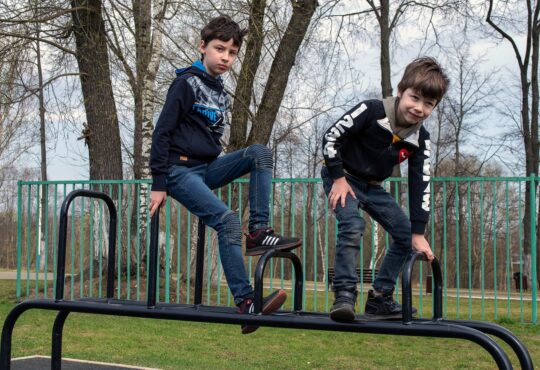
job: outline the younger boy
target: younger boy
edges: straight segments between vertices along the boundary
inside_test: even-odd
[[[365,313],[368,318],[377,319],[401,318],[403,309],[393,298],[395,284],[406,258],[413,249],[424,253],[429,261],[433,261],[434,255],[424,235],[430,207],[430,191],[429,187],[430,173],[430,147],[429,134],[422,124],[431,114],[446,92],[449,82],[445,73],[434,59],[425,57],[415,60],[406,67],[403,77],[399,83],[397,97],[391,97],[381,100],[367,100],[358,104],[327,130],[323,139],[323,153],[326,166],[321,171],[325,191],[339,223],[336,250],[333,286],[335,300],[329,316],[335,321],[355,321],[354,305],[357,297],[357,283],[356,268],[360,243],[365,227],[365,220],[359,215],[358,208],[363,209],[391,235],[393,242],[387,251],[366,302]],[[391,195],[381,185],[383,180],[391,176],[393,167],[408,159],[410,221]]]
[[[268,227],[269,201],[273,163],[271,151],[265,146],[256,144],[244,149],[218,157],[222,151],[220,140],[226,126],[226,115],[229,108],[229,99],[220,76],[229,70],[236,58],[246,32],[227,16],[221,16],[211,20],[202,30],[200,46],[201,59],[188,68],[177,70],[177,77],[170,86],[164,106],[153,134],[150,164],[153,179],[150,208],[151,215],[166,198],[167,192],[206,224],[217,231],[220,257],[226,279],[240,313],[252,313],[254,293],[245,270],[241,246],[241,226],[239,216],[225,205],[211,190],[221,187],[250,172],[249,200],[250,206],[249,234],[246,243],[246,255],[259,255],[270,249],[290,250],[300,245],[299,239],[280,236]],[[286,299],[286,292],[278,290],[263,300],[263,314],[269,314],[280,308]],[[242,334],[254,332],[258,327],[243,325]]]

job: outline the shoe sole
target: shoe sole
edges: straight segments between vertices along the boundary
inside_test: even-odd
[[[331,311],[330,313],[330,317],[333,321],[344,322],[351,322],[355,321],[356,317],[354,313],[355,312],[345,308],[339,308],[341,309],[336,309]]]
[[[298,241],[300,242],[287,244],[273,247],[267,246],[254,248],[250,250],[246,250],[246,256],[256,256],[264,254],[265,252],[269,250],[286,251],[290,251],[300,246],[302,241]]]
[[[276,311],[283,305],[287,298],[286,292],[280,289],[277,294],[272,299],[268,301],[263,305],[262,312],[263,315],[268,315]],[[248,334],[252,333],[257,330],[260,326],[254,326],[249,325],[245,326],[241,326],[242,334]]]
[[[389,315],[373,314],[366,313],[363,315],[361,315],[362,318],[368,320],[376,321],[393,320],[400,320],[404,317],[402,313]],[[414,311],[413,316],[417,315]]]

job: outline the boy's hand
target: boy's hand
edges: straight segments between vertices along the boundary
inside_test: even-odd
[[[339,200],[341,199],[341,206],[344,207],[345,205],[346,196],[349,192],[353,198],[356,199],[356,195],[348,183],[345,177],[340,177],[342,178],[335,179],[332,187],[328,197],[332,210],[335,210]]]
[[[152,217],[154,213],[159,207],[166,198],[168,194],[164,191],[151,191],[150,213]]]
[[[434,255],[431,249],[429,244],[425,238],[424,235],[420,234],[412,234],[412,246],[414,250],[424,253],[429,262],[432,262],[435,256]]]

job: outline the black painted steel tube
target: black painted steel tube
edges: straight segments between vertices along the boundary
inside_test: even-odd
[[[295,283],[294,292],[295,296],[294,307],[294,311],[301,311],[302,307],[303,277],[302,265],[297,255],[291,252],[286,252],[274,250],[269,250],[262,255],[259,260],[256,267],[255,272],[254,302],[255,306],[255,313],[259,313],[262,312],[263,298],[263,290],[264,284],[263,279],[265,268],[270,259],[274,257],[289,259],[292,263],[295,275]]]
[[[26,310],[36,308],[52,310],[121,316],[217,323],[248,325],[317,330],[381,334],[454,338],[470,340],[478,344],[490,353],[500,369],[512,369],[512,365],[503,350],[495,341],[485,334],[475,329],[442,321],[414,322],[408,325],[404,325],[400,322],[382,321],[366,321],[350,323],[340,323],[330,320],[327,314],[306,314],[294,313],[279,315],[249,315],[200,309],[199,306],[179,305],[173,309],[158,306],[154,309],[148,309],[145,305],[123,304],[112,304],[92,302],[68,301],[55,302],[47,299],[40,299],[22,302],[11,311],[6,320],[2,334],[2,342],[0,358],[0,368],[9,370],[11,350],[12,329],[17,318]]]
[[[149,266],[148,265],[147,285],[148,289],[147,296],[147,307],[151,308],[155,307],[156,303],[156,293],[157,271],[157,257],[159,246],[158,247],[159,225],[159,220],[160,206],[155,211],[152,217],[151,222],[150,247],[149,253],[150,253],[148,262]]]
[[[411,285],[412,273],[414,265],[417,260],[426,260],[424,254],[419,252],[413,252],[407,259],[402,271],[402,281],[403,317],[403,324],[409,324],[413,321],[412,314],[412,294]],[[430,263],[434,280],[433,289],[434,305],[433,320],[437,321],[442,319],[442,274],[438,260],[436,258]]]
[[[109,248],[108,265],[107,288],[107,297],[112,298],[114,290],[114,278],[116,234],[117,217],[115,205],[111,198],[105,193],[91,190],[81,189],[70,192],[66,197],[62,204],[60,212],[59,229],[57,260],[56,290],[55,299],[59,301],[64,299],[65,263],[67,236],[68,213],[70,205],[74,199],[81,196],[101,199],[105,202],[109,210],[110,221],[109,224]]]
[[[200,220],[199,218],[198,225],[197,249],[196,262],[195,285],[194,292],[194,304],[202,304],[202,299],[203,277],[205,249],[205,231],[206,227],[201,218]]]
[[[444,320],[444,323],[448,323],[476,329],[482,332],[496,336],[506,342],[512,348],[519,360],[522,369],[533,370],[533,365],[532,360],[527,349],[520,340],[507,329],[499,325],[492,323],[476,321],[458,320]],[[411,279],[413,269],[415,261],[420,260],[425,260],[425,256],[422,253],[416,252],[409,256],[403,269],[402,281],[403,293],[403,323],[409,325],[412,321],[412,302]],[[438,260],[434,259],[431,264],[434,282],[433,296],[434,300],[433,315],[433,321],[442,321],[442,274]]]
[[[62,343],[62,339],[63,331],[64,324],[69,314],[69,311],[60,311],[57,315],[53,326],[52,337],[51,363],[51,370],[61,370]]]
[[[493,323],[470,320],[444,320],[445,323],[451,323],[472,328],[480,331],[484,333],[493,335],[499,338],[508,344],[512,348],[519,360],[521,368],[525,370],[533,370],[534,368],[531,356],[529,352],[523,343],[511,332],[507,329],[499,325]]]

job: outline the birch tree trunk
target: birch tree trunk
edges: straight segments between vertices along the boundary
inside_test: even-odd
[[[36,60],[38,72],[38,90],[40,129],[40,145],[41,161],[40,165],[41,175],[41,181],[46,182],[47,180],[47,164],[46,147],[45,114],[44,89],[43,75],[41,57],[40,41],[36,41]],[[47,250],[45,249],[46,243],[46,239],[47,215],[46,208],[48,204],[46,184],[39,187],[41,204],[40,208],[39,223],[38,229],[40,234],[38,247],[39,253],[39,271],[43,271],[45,263]],[[39,40],[40,34],[40,26],[38,22],[37,27],[37,37]]]
[[[135,117],[134,148],[134,175],[136,179],[151,179],[149,164],[152,139],[154,127],[153,123],[156,88],[156,75],[160,65],[162,57],[163,28],[167,3],[163,0],[142,0],[134,2],[134,13],[136,40],[136,53],[137,57],[136,68],[136,84],[133,88],[135,97],[136,108]],[[140,231],[140,240],[146,240],[146,230],[149,199],[149,186],[141,183],[140,200],[140,222],[138,226]],[[146,250],[142,247],[141,260],[145,259]]]

